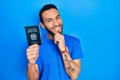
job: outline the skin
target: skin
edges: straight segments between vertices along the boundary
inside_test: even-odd
[[[40,24],[49,32],[47,37],[50,39],[54,40],[54,43],[57,44],[60,51],[60,52],[65,51],[66,48],[67,50],[67,51],[63,53],[61,53],[64,65],[64,67],[67,73],[71,78],[73,80],[75,80],[78,76],[78,75],[80,72],[80,59],[74,60],[73,61],[69,54],[69,51],[65,45],[65,43],[64,36],[60,33],[62,33],[62,21],[59,14],[57,10],[53,8],[54,9],[52,9],[45,11],[42,13],[43,23],[41,22]],[[35,64],[38,57],[39,50],[39,46],[37,44],[33,44],[35,45],[32,45],[28,47],[26,52],[27,54],[27,58],[29,62],[28,61],[28,66],[27,75],[29,80],[38,80],[39,77],[38,66],[39,65]]]

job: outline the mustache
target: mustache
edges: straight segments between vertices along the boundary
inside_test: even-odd
[[[63,34],[62,30],[63,32],[63,26],[64,25],[60,24],[58,25],[57,25],[51,28],[52,29],[53,29],[57,27],[61,27],[61,32],[58,31],[58,33]],[[54,33],[46,27],[45,28],[49,34],[52,34],[50,35],[54,36]]]
[[[53,29],[57,27],[61,27],[63,25],[60,24],[58,25],[57,25],[51,28]]]

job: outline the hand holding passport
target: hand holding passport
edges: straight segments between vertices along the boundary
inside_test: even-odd
[[[25,30],[28,43],[29,46],[33,44],[36,44],[41,45],[42,44],[41,41],[41,37],[40,32],[39,25],[33,25],[31,26],[25,26]]]

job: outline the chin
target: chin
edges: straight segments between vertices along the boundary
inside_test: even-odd
[[[61,32],[57,32],[61,34],[63,33]]]

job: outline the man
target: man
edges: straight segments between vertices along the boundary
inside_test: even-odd
[[[43,45],[39,46],[36,44],[29,46],[27,50],[25,51],[27,52],[28,64],[27,76],[29,80],[65,80],[73,80],[77,79],[78,76],[80,72],[80,58],[82,57],[82,53],[80,43],[78,39],[74,37],[67,35],[63,34],[62,31],[63,26],[62,21],[60,15],[56,6],[52,4],[46,4],[41,10],[39,14],[40,19],[41,23],[40,21],[41,26],[42,26],[46,29],[48,33],[46,36],[42,37],[42,44]]]

